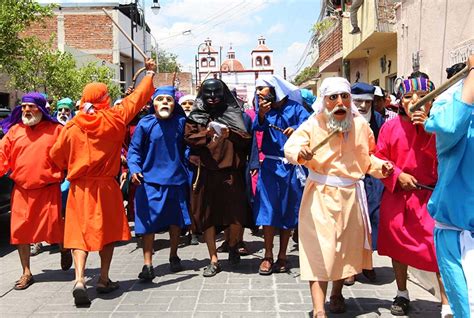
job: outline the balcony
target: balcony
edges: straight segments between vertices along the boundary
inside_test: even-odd
[[[343,43],[343,59],[351,59],[364,58],[369,55],[377,55],[389,48],[396,47],[397,40],[396,31],[396,19],[395,10],[401,1],[389,0],[365,0],[363,5],[358,9],[358,22],[361,33],[353,35],[349,34],[352,28],[349,18],[344,18],[342,23]]]

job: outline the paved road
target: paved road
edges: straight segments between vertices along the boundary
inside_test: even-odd
[[[10,290],[14,282],[21,274],[18,254],[5,242],[4,227],[0,226],[3,239],[0,248],[0,317],[69,317],[73,316],[102,317],[203,317],[207,318],[220,317],[307,317],[312,307],[308,284],[300,281],[296,246],[290,241],[290,260],[294,267],[289,274],[277,274],[266,277],[256,274],[262,254],[263,238],[245,234],[249,249],[255,254],[243,258],[241,264],[233,269],[227,261],[227,255],[221,254],[224,271],[212,278],[202,278],[202,268],[208,263],[205,243],[195,246],[184,246],[178,250],[186,270],[177,274],[170,273],[168,267],[168,234],[157,235],[155,245],[156,252],[153,260],[158,276],[152,283],[146,284],[137,282],[137,275],[142,266],[142,255],[135,242],[130,242],[117,247],[111,269],[111,279],[120,281],[121,287],[118,291],[106,296],[97,295],[93,287],[98,277],[99,258],[97,253],[92,253],[88,260],[86,272],[92,304],[89,308],[75,308],[71,294],[73,275],[73,269],[66,272],[61,271],[59,263],[59,254],[53,250],[44,252],[32,259],[32,270],[37,282],[24,291]],[[375,284],[369,284],[362,278],[353,287],[345,287],[343,293],[346,299],[348,313],[333,317],[391,317],[388,309],[394,296],[396,289],[389,259],[373,254],[379,281]],[[412,309],[409,317],[439,317],[439,308],[437,300],[430,294],[410,281],[409,289],[412,300]]]

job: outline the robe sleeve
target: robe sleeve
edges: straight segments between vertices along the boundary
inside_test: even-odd
[[[259,156],[259,152],[258,147],[256,133],[254,132],[253,134],[251,152],[250,151],[249,162],[249,169],[252,170],[256,170],[260,168]]]
[[[302,105],[301,107],[297,107],[297,122],[295,125],[289,126],[296,130],[299,126],[309,118],[310,114]]]
[[[437,141],[437,149],[438,155],[447,152],[452,148],[467,134],[469,126],[471,125],[471,116],[474,110],[474,104],[470,104],[464,103],[461,99],[461,93],[459,89],[453,96],[451,101],[443,101],[435,106],[429,118],[425,123],[425,128],[427,132],[435,133]]]
[[[152,76],[145,76],[142,80],[138,87],[135,89],[133,93],[123,99],[119,105],[114,106],[111,110],[118,112],[119,115],[123,120],[126,126],[129,124],[142,108],[151,98],[154,91],[153,80]]]
[[[144,158],[142,158],[142,153],[144,145],[145,140],[145,135],[146,133],[144,127],[139,123],[136,128],[132,138],[129,145],[127,156],[128,167],[131,174],[142,173],[143,163]]]
[[[234,130],[230,128],[229,129],[229,133],[228,140],[231,141],[236,149],[242,149],[249,148],[251,145],[251,135],[246,132],[243,132],[238,130]]]
[[[57,139],[49,151],[49,155],[51,159],[57,167],[61,170],[67,170],[68,164],[69,144],[66,139],[68,129],[66,127],[61,130]]]
[[[393,132],[390,129],[390,125],[384,124],[381,128],[379,133],[375,156],[380,159],[392,162],[394,169],[393,173],[387,177],[381,180],[384,184],[384,185],[389,191],[393,193],[398,183],[398,177],[402,171],[400,168],[395,165],[394,160],[391,160],[393,155],[396,155],[391,153],[392,150],[389,141],[390,137]]]
[[[290,163],[297,165],[301,165],[306,163],[306,160],[298,159],[299,153],[302,147],[310,145],[311,133],[311,125],[310,121],[306,121],[296,129],[286,142],[284,146],[284,150],[285,156]]]
[[[185,126],[185,130],[184,139],[187,145],[189,145],[191,149],[196,149],[204,147],[210,142],[211,138],[207,136],[207,130],[203,126],[193,122],[186,122]]]
[[[375,138],[374,134],[372,130],[369,126],[366,126],[368,138],[368,146],[370,158],[370,165],[368,170],[367,173],[376,178],[379,179],[385,178],[382,173],[382,166],[387,161],[376,157],[374,154],[376,151],[376,145]]]
[[[253,122],[253,130],[256,131],[263,131],[268,130],[269,126],[269,122],[267,119],[266,115],[265,115],[261,124],[259,123],[259,119],[258,112]]]
[[[13,129],[10,129],[6,135],[0,140],[0,176],[2,176],[8,172],[11,168],[10,164],[11,150],[11,137]]]

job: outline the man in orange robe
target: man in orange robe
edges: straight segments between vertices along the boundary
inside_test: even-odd
[[[30,244],[45,241],[49,243],[62,243],[63,237],[63,220],[61,216],[61,198],[60,183],[63,178],[62,172],[50,159],[48,153],[60,133],[62,126],[50,117],[45,107],[46,99],[39,93],[27,93],[22,99],[21,106],[17,106],[9,117],[2,121],[2,129],[7,132],[0,142],[0,175],[10,172],[10,177],[15,183],[11,196],[11,244],[17,245],[23,270],[23,274],[15,284],[14,289],[19,290],[28,288],[34,281],[30,268]]]
[[[122,195],[116,177],[119,173],[122,143],[124,139],[127,125],[150,99],[154,91],[153,78],[156,65],[150,58],[146,63],[147,74],[133,93],[122,100],[120,104],[110,108],[111,102],[106,85],[102,83],[92,83],[85,86],[81,102],[81,111],[65,127],[50,152],[52,160],[61,168],[68,171],[67,178],[71,182],[66,211],[66,218],[64,246],[73,249],[76,279],[73,294],[76,305],[86,305],[91,304],[85,286],[84,275],[85,265],[89,251],[99,251],[101,259],[101,268],[96,290],[100,293],[108,293],[119,288],[118,283],[109,280],[109,270],[115,242],[130,239],[130,232],[122,200]]]

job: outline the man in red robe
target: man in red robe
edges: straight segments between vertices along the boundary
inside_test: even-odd
[[[434,222],[427,210],[427,204],[437,180],[437,165],[435,136],[426,132],[419,118],[426,118],[432,103],[427,104],[423,110],[410,114],[408,109],[434,88],[434,84],[426,78],[419,77],[406,80],[401,84],[398,96],[400,99],[399,116],[385,123],[381,128],[378,139],[376,156],[394,163],[394,173],[390,176],[381,180],[385,186],[380,208],[380,216],[378,242],[378,254],[391,257],[398,289],[397,294],[391,308],[392,315],[407,315],[410,300],[406,286],[407,280],[407,267],[411,266],[421,270],[437,273],[441,292],[442,305],[448,304],[443,286],[440,280],[433,239]]]
[[[50,117],[46,109],[46,99],[39,93],[33,92],[25,95],[22,99],[22,103],[14,109],[11,115],[2,122],[2,129],[8,132],[0,142],[0,175],[10,172],[10,177],[15,183],[11,196],[11,244],[17,245],[23,271],[22,275],[13,288],[20,291],[27,288],[35,282],[30,269],[30,244],[45,241],[49,243],[62,243],[63,237],[64,224],[61,215],[61,198],[60,183],[63,178],[62,172],[51,160],[48,155],[50,149],[58,137],[62,126]]]

